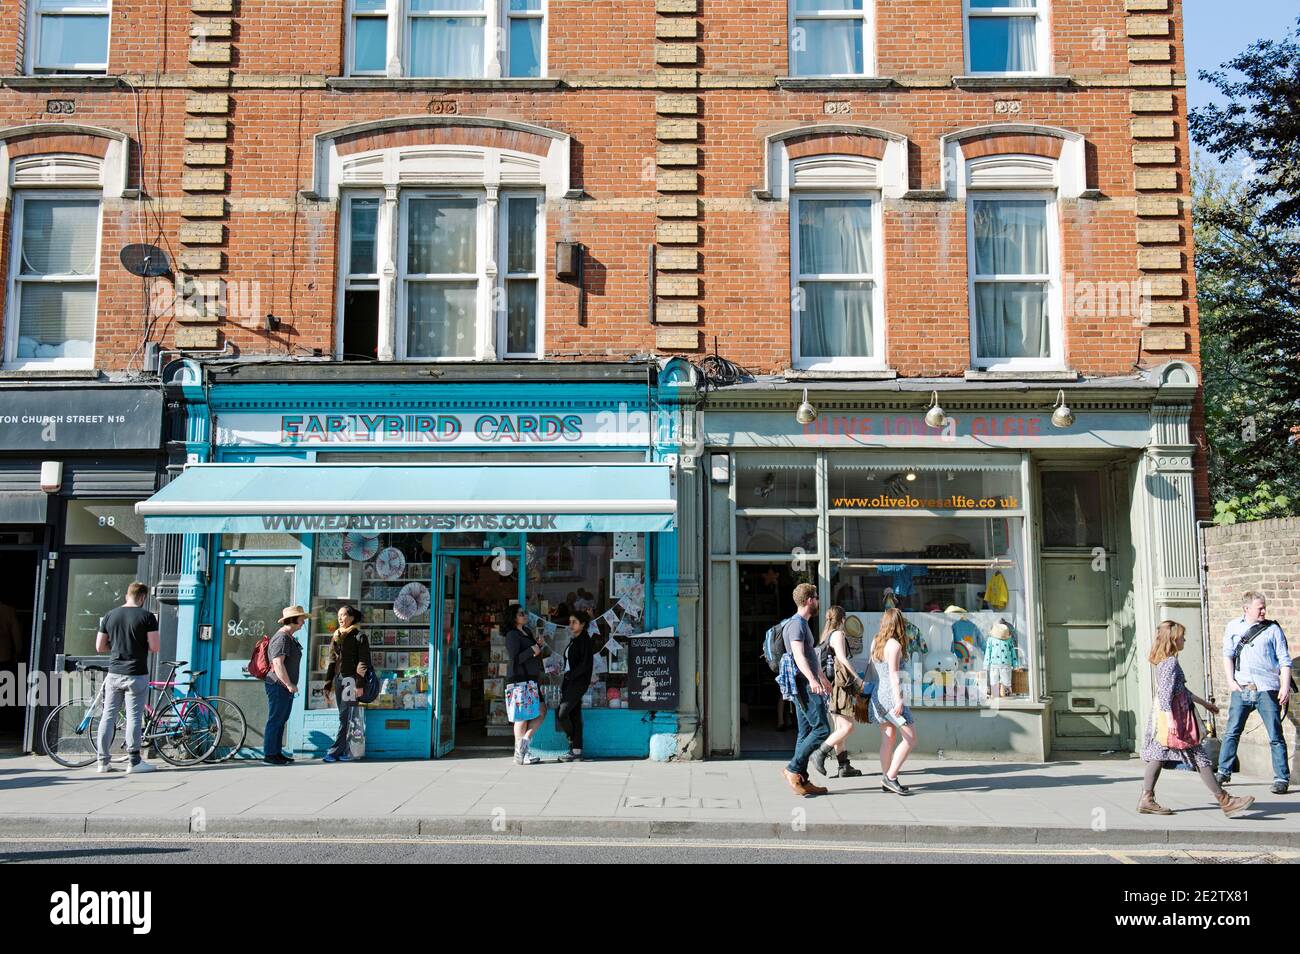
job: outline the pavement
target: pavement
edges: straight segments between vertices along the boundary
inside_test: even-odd
[[[642,760],[609,760],[517,766],[505,753],[421,761],[376,761],[327,765],[312,759],[281,768],[257,762],[239,762],[134,775],[63,769],[42,756],[0,757],[0,838],[82,835],[94,837],[135,835],[428,837],[499,836],[851,841],[895,845],[1099,845],[1300,849],[1300,789],[1282,797],[1269,794],[1268,780],[1237,775],[1229,790],[1258,798],[1252,810],[1236,819],[1226,819],[1193,773],[1168,771],[1161,778],[1157,798],[1178,813],[1167,817],[1137,815],[1142,763],[1132,758],[1048,762],[921,760],[909,763],[902,776],[914,794],[904,798],[881,791],[877,765],[862,761],[863,778],[824,781],[831,794],[808,799],[795,797],[782,778],[779,760],[754,760],[661,763]]]

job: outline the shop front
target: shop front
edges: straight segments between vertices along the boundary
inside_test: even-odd
[[[0,750],[41,751],[39,732],[44,715],[65,685],[57,679],[80,659],[94,656],[98,617],[122,602],[127,584],[150,574],[143,520],[134,513],[134,505],[157,490],[162,463],[163,400],[158,387],[102,381],[26,382],[0,385],[0,593],[0,662],[4,683],[0,688]]]
[[[297,366],[182,367],[175,376],[191,422],[188,466],[140,510],[149,533],[184,535],[183,552],[193,554],[181,640],[190,639],[189,659],[210,672],[208,690],[237,700],[248,714],[250,753],[259,752],[266,707],[263,689],[244,672],[256,640],[275,628],[282,607],[300,603],[312,612],[303,633],[304,667],[286,746],[308,756],[325,754],[337,728],[337,715],[323,694],[329,641],[344,602],[361,608],[382,693],[367,709],[367,752],[378,757],[426,758],[485,749],[507,751],[513,741],[505,713],[505,635],[516,605],[523,605],[550,649],[542,692],[551,710],[533,748],[558,752],[566,747],[553,722],[571,617],[585,620],[600,650],[586,699],[585,748],[592,755],[647,756],[657,735],[675,737],[677,697],[673,679],[646,682],[636,671],[637,648],[650,638],[675,651],[678,603],[673,590],[677,546],[674,468],[661,450],[656,367],[644,365],[567,369],[568,379],[493,380],[484,368],[439,367],[439,382],[430,382],[426,366],[349,369]]]
[[[759,652],[763,632],[792,613],[791,591],[798,581],[818,584],[822,611],[839,604],[848,613],[850,633],[864,636],[857,668],[866,670],[870,643],[889,607],[904,613],[909,645],[900,684],[917,719],[921,751],[1042,759],[1053,753],[1133,750],[1150,693],[1144,660],[1155,621],[1171,616],[1189,627],[1184,663],[1194,687],[1204,675],[1196,570],[1191,448],[1186,428],[1195,379],[1192,369],[1176,363],[1134,378],[1083,383],[1066,391],[1073,418],[1051,418],[1059,387],[1005,389],[986,382],[947,383],[939,428],[926,423],[934,383],[887,382],[888,392],[860,382],[822,382],[808,391],[817,418],[806,425],[795,420],[804,383],[761,381],[713,392],[705,408],[708,550],[705,746],[713,756],[785,750],[793,746],[793,721]],[[864,752],[877,745],[873,731],[855,737]]]

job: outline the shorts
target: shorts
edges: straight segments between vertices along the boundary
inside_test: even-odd
[[[988,669],[990,685],[1002,684],[1010,687],[1012,684],[1012,667],[1008,666],[993,666]]]
[[[534,681],[527,681],[510,684],[506,689],[506,707],[508,720],[513,723],[530,721],[537,718],[541,715],[541,704],[538,683]]]

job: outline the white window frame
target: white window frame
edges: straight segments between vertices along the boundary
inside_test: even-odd
[[[416,18],[458,17],[484,20],[484,60],[482,72],[476,76],[443,76],[419,77],[430,79],[487,79],[510,78],[509,38],[511,21],[517,19],[541,19],[542,46],[539,78],[548,76],[549,53],[549,0],[542,0],[541,9],[536,11],[510,11],[509,0],[485,0],[482,12],[459,10],[427,11],[413,11],[409,0],[387,0],[385,11],[358,11],[355,0],[348,0],[346,35],[347,50],[346,63],[348,76],[372,76],[411,77],[411,45],[413,33],[409,23]],[[357,70],[356,65],[356,22],[359,18],[387,18],[387,53],[385,67],[379,70]]]
[[[1061,268],[1061,244],[1058,199],[1056,192],[1045,190],[968,189],[966,196],[969,325],[971,361],[973,369],[991,371],[1040,371],[1064,369],[1064,336]],[[977,284],[974,221],[974,202],[992,200],[1022,201],[1027,200],[1044,202],[1047,228],[1047,252],[1049,272],[1038,276],[1016,275],[979,276],[979,283],[996,282],[1046,282],[1050,348],[1050,354],[1044,358],[982,357],[979,353],[977,302],[975,290]]]
[[[12,193],[11,242],[6,290],[4,365],[5,370],[52,369],[89,369],[95,366],[95,356],[93,350],[97,343],[97,313],[104,204],[102,190],[21,189]],[[22,251],[23,221],[26,202],[30,199],[57,199],[84,200],[93,198],[99,203],[96,223],[95,270],[92,276],[64,276],[40,279],[20,279]],[[84,284],[93,281],[95,285],[95,326],[91,331],[92,353],[91,358],[17,358],[17,350],[20,333],[20,285],[39,283],[69,283]]]
[[[345,323],[346,292],[351,289],[378,290],[380,312],[377,335],[385,328],[383,308],[392,308],[391,325],[394,330],[393,355],[395,360],[442,362],[493,360],[498,356],[510,360],[541,360],[545,355],[545,227],[546,215],[545,194],[541,189],[521,188],[502,190],[493,202],[487,190],[421,187],[401,189],[396,202],[397,222],[387,227],[384,194],[373,189],[348,189],[341,193],[335,348],[336,357],[342,358],[346,330]],[[468,198],[476,200],[476,271],[462,275],[422,276],[414,280],[476,281],[475,344],[472,355],[448,357],[413,357],[408,354],[407,332],[408,247],[409,203],[412,198],[427,197]],[[508,353],[506,281],[510,278],[530,277],[537,280],[536,349],[532,354]],[[536,199],[536,263],[533,273],[507,274],[509,199],[523,197]],[[376,233],[376,274],[350,274],[352,202],[358,199],[376,199],[380,204]],[[385,242],[396,231],[395,292],[387,303],[384,288]],[[377,341],[377,353],[383,354],[384,341]],[[492,351],[483,346],[491,341]],[[495,209],[496,223],[490,221]]]
[[[354,189],[343,192],[340,199],[339,263],[337,281],[337,309],[335,355],[339,360],[345,358],[345,315],[348,292],[353,290],[374,291],[380,297],[379,308],[383,307],[382,293],[384,258],[383,237],[384,195],[382,191]],[[351,271],[352,212],[353,203],[358,200],[370,200],[378,203],[375,244],[375,259],[376,272],[372,274],[356,273]],[[379,330],[377,326],[376,331],[377,354]]]
[[[886,354],[882,195],[879,190],[848,190],[840,191],[792,189],[790,193],[790,239],[792,364],[795,369],[820,371],[883,370],[887,368]],[[800,350],[800,309],[796,307],[796,294],[804,280],[841,281],[869,281],[873,282],[872,321],[872,356],[827,356],[804,357]],[[804,200],[847,199],[865,199],[871,202],[871,240],[873,271],[870,275],[822,274],[803,276],[800,270],[799,219],[799,203]]]
[[[541,57],[539,68],[538,78],[547,76],[549,49],[549,32],[547,28],[548,9],[550,0],[541,0],[539,10],[515,11],[510,9],[509,0],[504,0],[504,29],[502,33],[501,52],[501,76],[509,78],[514,77],[509,71],[511,21],[518,19],[541,19]]]
[[[964,0],[963,28],[966,72],[970,75],[999,76],[1036,76],[1049,74],[1051,58],[1051,37],[1048,6],[1049,0],[1036,0],[1034,8],[1012,7],[973,8],[969,0]],[[975,71],[972,66],[973,56],[970,23],[973,18],[1030,17],[1035,17],[1036,69],[1025,71]]]
[[[540,192],[525,190],[508,190],[500,193],[498,262],[500,270],[499,289],[493,296],[494,304],[500,302],[500,307],[493,316],[496,335],[496,352],[501,358],[509,360],[535,360],[543,357],[545,298],[545,196]],[[535,318],[535,349],[530,353],[508,351],[508,279],[535,279],[537,284],[537,312]],[[508,249],[510,202],[512,198],[531,198],[537,201],[535,221],[535,247],[534,266],[531,273],[510,273]]]
[[[348,75],[359,76],[382,76],[387,75],[393,36],[393,0],[388,0],[383,10],[358,10],[356,0],[348,0],[347,9],[347,59]],[[356,26],[359,19],[386,19],[386,29],[385,64],[376,70],[361,70],[356,67]]]
[[[107,0],[106,6],[91,6],[72,0],[61,0],[60,5],[53,8],[43,8],[38,0],[28,0],[28,28],[26,42],[26,57],[29,75],[62,74],[105,74],[108,69],[108,57],[112,42],[112,0]],[[40,62],[42,18],[50,15],[65,16],[91,16],[106,17],[108,22],[108,34],[105,47],[106,57],[104,63],[67,63],[49,64]]]
[[[796,12],[796,0],[787,0],[788,23],[787,32],[788,69],[792,77],[855,77],[876,75],[874,26],[876,22],[875,15],[875,0],[863,0],[863,9],[859,11],[851,10],[821,10],[813,12]],[[796,54],[794,48],[794,40],[797,20],[827,20],[832,19],[861,20],[863,43],[863,58],[862,71],[853,73],[796,73]]]

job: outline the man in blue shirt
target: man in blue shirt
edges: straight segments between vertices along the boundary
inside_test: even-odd
[[[1271,791],[1275,794],[1286,794],[1289,784],[1289,766],[1283,731],[1283,714],[1286,710],[1290,695],[1292,662],[1286,638],[1279,624],[1266,619],[1266,598],[1261,592],[1249,591],[1243,597],[1244,616],[1228,624],[1224,632],[1223,665],[1231,695],[1230,711],[1222,744],[1217,777],[1221,785],[1230,780],[1241,734],[1251,711],[1258,711],[1270,739],[1274,781]]]
[[[793,597],[798,612],[786,624],[783,634],[786,653],[795,665],[793,700],[797,718],[798,734],[794,754],[783,773],[793,792],[802,797],[827,793],[827,789],[812,783],[807,772],[810,759],[830,734],[827,700],[831,688],[818,663],[815,638],[809,623],[815,619],[819,602],[816,586],[801,582],[794,590]]]

